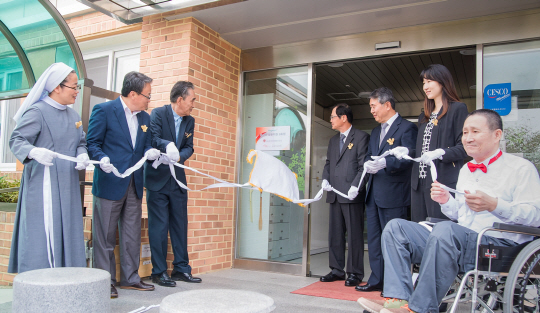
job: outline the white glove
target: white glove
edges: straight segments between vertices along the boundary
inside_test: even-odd
[[[56,153],[45,148],[34,148],[28,153],[28,158],[36,160],[39,163],[46,166],[51,166],[53,165],[52,161],[53,159],[56,155]]]
[[[82,170],[86,168],[90,163],[87,161],[89,161],[89,157],[87,153],[83,153],[77,156],[78,161],[75,167],[76,170]]]
[[[358,195],[358,191],[359,191],[358,187],[352,186],[351,186],[348,192],[348,196],[349,200],[354,200]]]
[[[408,155],[409,153],[409,149],[405,147],[400,146],[393,149],[392,148],[392,153],[397,159],[401,160],[403,157]]]
[[[386,160],[385,158],[381,158],[377,160],[368,161],[364,163],[364,167],[366,168],[366,172],[370,174],[374,174],[383,169],[386,167]],[[373,156],[371,157],[374,159],[377,157]]]
[[[173,141],[166,146],[166,154],[170,161],[178,162],[180,158],[179,152]]]
[[[99,161],[103,162],[100,164],[101,171],[102,170],[106,173],[111,173],[115,167],[110,163],[110,161],[109,157],[104,157]]]
[[[332,187],[326,179],[324,179],[322,183],[322,189],[325,191],[331,191],[333,190]]]
[[[442,157],[445,153],[446,152],[442,149],[437,149],[433,151],[429,151],[425,153],[421,156],[421,162],[425,164],[429,164],[431,160],[440,159],[442,160]]]
[[[156,160],[161,154],[162,153],[158,150],[154,148],[150,148],[152,149],[147,150],[145,154],[145,158],[146,156],[148,160]]]
[[[378,169],[376,169],[376,162],[372,160],[365,162],[363,165],[366,170],[366,172],[370,174],[374,174],[378,172]]]

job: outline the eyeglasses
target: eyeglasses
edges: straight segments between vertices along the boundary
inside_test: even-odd
[[[331,117],[330,115],[330,121],[334,118],[340,117],[336,115],[332,115]]]
[[[78,91],[82,88],[80,87],[82,86],[78,85],[74,87],[68,86],[62,83],[60,83],[61,86],[66,87],[72,89],[76,91]]]
[[[141,93],[137,93],[140,95],[141,95],[150,100],[151,98],[151,94],[150,94],[147,96]]]

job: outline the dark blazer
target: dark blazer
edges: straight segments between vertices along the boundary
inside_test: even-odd
[[[327,180],[330,184],[334,188],[345,194],[347,194],[351,186],[358,186],[363,170],[363,165],[368,146],[369,138],[368,134],[352,127],[346,139],[345,143],[341,152],[339,150],[340,132],[330,139],[327,152],[327,159],[325,164],[322,178]],[[329,203],[334,203],[337,199],[339,203],[357,203],[364,202],[365,196],[364,183],[360,190],[359,194],[353,201],[338,195],[334,191],[328,192],[326,202]],[[351,148],[349,150],[349,144],[352,144]]]
[[[377,206],[383,208],[392,208],[410,206],[410,194],[411,170],[414,162],[409,160],[404,159],[400,160],[391,155],[385,157],[386,161],[386,168],[370,175],[368,181],[367,188],[367,198],[373,197]],[[396,147],[401,146],[408,148],[410,156],[414,157],[415,153],[415,142],[417,137],[418,129],[415,124],[398,116],[389,129],[379,148],[379,139],[381,131],[381,125],[374,128],[371,135],[365,161],[372,160],[371,156],[377,156]],[[388,141],[391,138],[394,139],[391,145]]]
[[[150,129],[152,137],[151,143],[153,148],[160,150],[162,152],[166,152],[166,146],[170,143],[176,141],[175,127],[174,118],[171,105],[166,105],[162,107],[153,109],[151,115]],[[195,119],[191,116],[184,116],[180,125],[179,133],[182,136],[176,145],[180,153],[180,163],[183,164],[194,153],[193,145],[194,129]],[[145,165],[145,186],[148,190],[159,191],[172,176],[168,166],[162,165],[155,169],[151,166],[153,161],[148,161]],[[174,166],[176,177],[182,184],[187,184],[184,169]],[[185,189],[180,188],[181,192],[186,193]]]
[[[136,115],[139,123],[135,147],[133,147],[129,130],[124,110],[119,97],[118,99],[95,105],[90,118],[87,137],[87,146],[90,159],[99,161],[104,157],[109,157],[111,162],[118,170],[121,173],[138,162],[151,147],[151,137],[149,131],[144,131],[142,126],[150,127],[150,118],[149,113],[142,111]],[[95,166],[93,181],[92,194],[98,197],[110,200],[120,200],[126,193],[130,180],[129,178],[121,178],[117,177],[112,173],[104,173],[99,166]],[[142,168],[132,173],[138,198],[142,200],[143,192],[143,170]]]
[[[468,115],[468,110],[466,104],[459,102],[454,102],[449,105],[447,113],[439,120],[437,126],[433,127],[429,149],[430,152],[441,147],[445,152],[442,160],[434,160],[437,171],[439,182],[453,188],[455,188],[460,170],[467,155],[462,144],[462,131],[464,122]],[[424,120],[424,113],[419,115],[418,134],[416,145],[416,153],[415,157],[420,157],[422,153],[423,138],[425,129],[429,120]],[[419,174],[419,163],[415,162],[413,166],[411,183],[414,190],[418,190]],[[427,180],[431,183],[431,177],[428,170]]]

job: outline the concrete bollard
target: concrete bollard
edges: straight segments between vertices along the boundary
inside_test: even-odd
[[[14,278],[13,291],[13,298],[12,311],[19,313],[73,312],[95,313],[110,313],[110,274],[106,271],[98,269],[77,267],[67,267],[65,268],[52,268],[29,271],[19,274]]]
[[[243,290],[215,289],[200,289],[175,293],[164,298],[160,305],[160,313],[230,313],[265,313],[273,311],[275,308],[274,300],[270,297],[256,292]]]

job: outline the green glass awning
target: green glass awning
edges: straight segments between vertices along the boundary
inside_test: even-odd
[[[75,69],[80,79],[84,79],[87,75],[80,50],[71,31],[58,11],[48,0],[0,0],[0,100],[24,97],[46,68],[56,62],[62,62]]]

